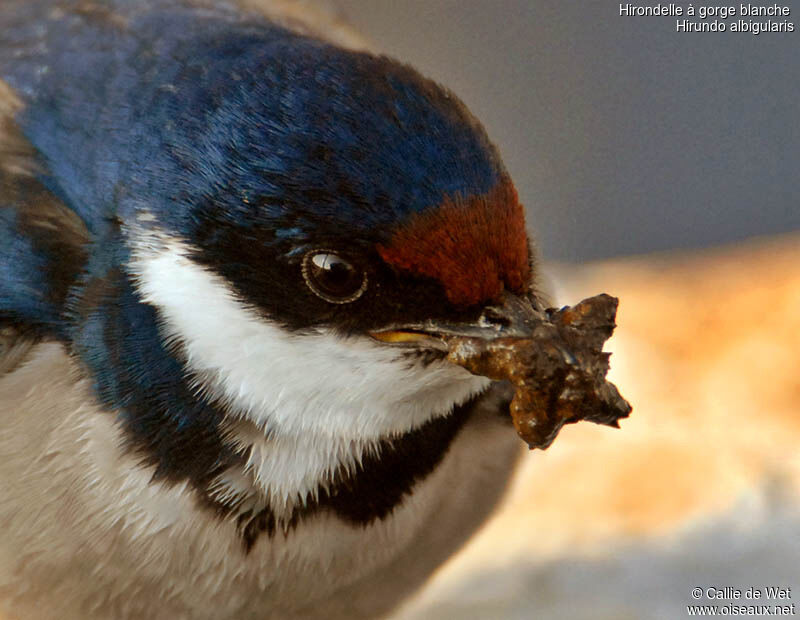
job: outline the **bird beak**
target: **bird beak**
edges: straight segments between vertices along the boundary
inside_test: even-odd
[[[447,339],[454,337],[469,337],[489,340],[508,337],[527,338],[532,336],[534,320],[541,320],[543,313],[532,301],[505,291],[501,299],[484,309],[477,321],[469,323],[453,323],[433,321],[390,327],[369,332],[373,338],[386,344],[433,348],[444,351],[448,350]]]

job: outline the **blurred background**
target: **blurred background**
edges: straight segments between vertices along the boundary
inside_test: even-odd
[[[527,208],[529,225],[544,257],[544,281],[560,304],[605,291],[621,298],[617,333],[607,347],[614,352],[611,377],[635,408],[618,432],[584,423],[566,428],[549,451],[526,453],[505,502],[493,520],[395,618],[469,618],[671,619],[689,616],[687,605],[724,604],[776,604],[766,600],[709,600],[706,588],[791,587],[789,615],[800,614],[800,313],[800,17],[789,1],[795,33],[676,33],[674,17],[623,17],[618,3],[547,0],[334,0],[330,5],[377,49],[404,60],[454,90],[483,122],[502,153]],[[699,600],[690,595],[695,586],[705,590]]]

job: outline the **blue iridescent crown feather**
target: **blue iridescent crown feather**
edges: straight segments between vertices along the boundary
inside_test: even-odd
[[[5,34],[4,44],[25,52],[0,68],[3,78],[25,98],[25,108],[17,118],[22,131],[43,157],[45,185],[80,214],[92,232],[100,233],[111,215],[127,221],[143,208],[156,214],[161,224],[180,234],[190,234],[194,206],[212,198],[232,217],[255,217],[248,203],[257,196],[261,205],[259,217],[280,217],[297,208],[359,228],[385,227],[413,213],[439,204],[445,196],[485,193],[496,184],[503,167],[480,126],[450,93],[408,68],[384,58],[346,50],[292,32],[258,18],[188,5],[152,2],[114,2],[115,13],[45,19]]]

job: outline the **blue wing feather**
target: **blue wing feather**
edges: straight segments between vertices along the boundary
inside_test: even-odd
[[[17,325],[61,338],[66,338],[65,307],[70,289],[82,271],[86,260],[88,235],[82,221],[31,175],[21,172],[16,174],[3,169],[3,158],[0,154],[0,323]]]

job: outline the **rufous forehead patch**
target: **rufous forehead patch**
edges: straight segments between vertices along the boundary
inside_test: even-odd
[[[418,275],[433,278],[442,284],[451,303],[461,306],[477,305],[497,298],[504,288],[519,294],[527,292],[530,276],[529,250],[522,206],[518,202],[517,193],[509,178],[503,177],[491,191],[486,194],[464,198],[446,198],[441,205],[412,216],[404,226],[396,231],[387,245],[378,245],[378,251],[384,261],[396,268]]]

